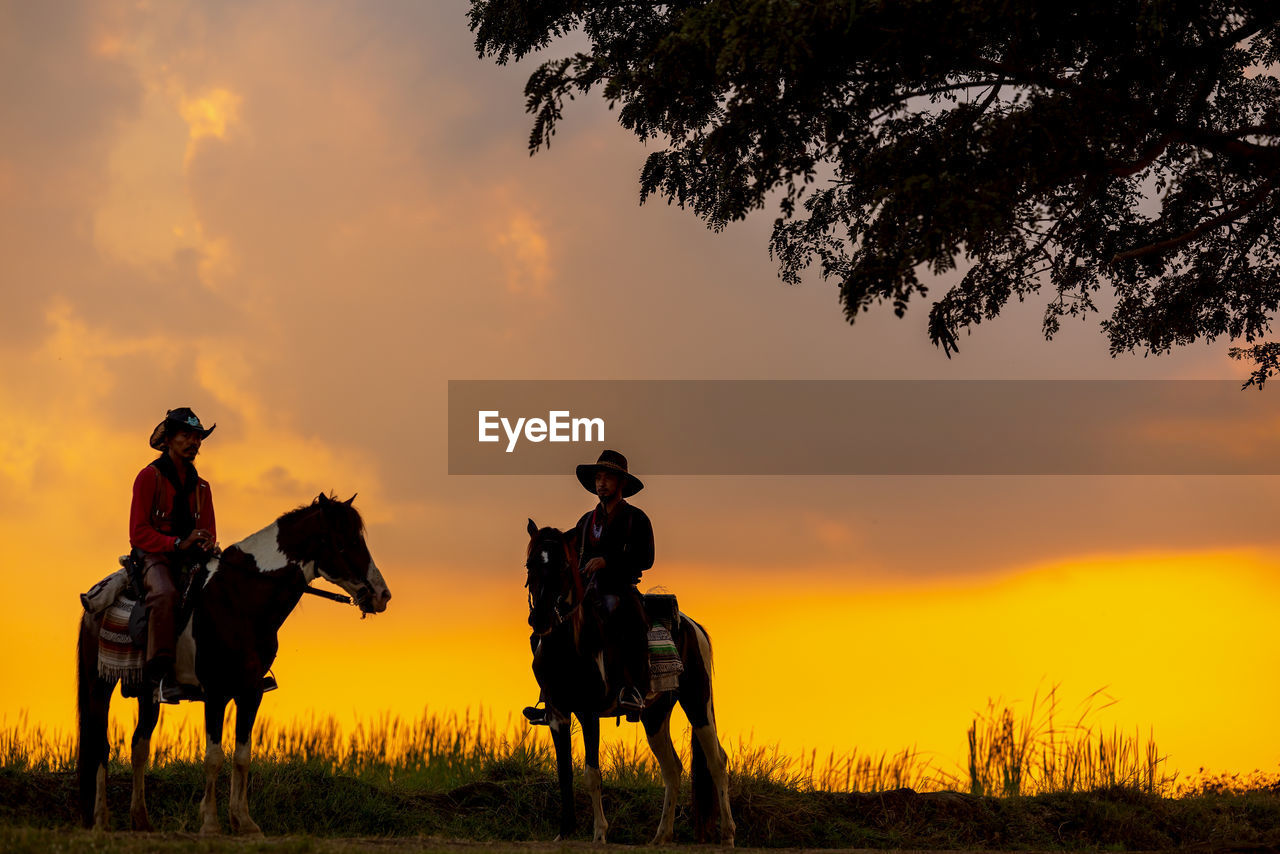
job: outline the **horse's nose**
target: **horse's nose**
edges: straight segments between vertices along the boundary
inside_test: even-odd
[[[380,612],[385,610],[391,597],[391,592],[385,587],[375,593],[375,604],[376,610]]]

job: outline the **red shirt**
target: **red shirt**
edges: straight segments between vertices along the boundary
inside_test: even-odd
[[[129,527],[130,546],[145,552],[170,552],[175,550],[177,538],[171,531],[171,519],[177,491],[171,481],[160,472],[153,463],[139,471],[133,485]],[[216,529],[214,508],[209,483],[197,475],[197,487],[189,494],[188,503],[196,527],[207,530],[216,543]]]

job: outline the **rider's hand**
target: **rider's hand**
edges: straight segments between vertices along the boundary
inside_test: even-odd
[[[588,574],[592,574],[605,567],[605,559],[601,557],[592,557],[587,563],[584,568],[584,572]]]
[[[207,551],[213,544],[211,536],[208,531],[201,529],[196,529],[177,545],[179,549],[185,549],[194,546]]]

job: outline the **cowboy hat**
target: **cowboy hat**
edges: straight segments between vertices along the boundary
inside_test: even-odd
[[[216,428],[216,424],[207,429],[204,428],[199,419],[189,407],[182,407],[166,411],[166,417],[153,429],[149,442],[150,446],[156,450],[165,450],[166,428],[188,430],[200,435],[201,439],[207,438]]]
[[[596,494],[595,481],[596,473],[601,470],[608,471],[618,474],[622,480],[621,493],[624,498],[629,497],[639,492],[643,487],[643,483],[627,471],[627,459],[622,454],[612,450],[604,450],[595,464],[584,464],[576,466],[576,476],[585,489],[593,494]]]

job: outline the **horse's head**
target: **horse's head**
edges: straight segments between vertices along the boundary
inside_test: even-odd
[[[344,589],[353,599],[364,614],[385,612],[391,594],[366,545],[363,522],[353,503],[355,496],[343,502],[321,493],[313,502],[281,518],[281,540],[285,539],[287,526],[289,530],[288,538],[296,543],[293,550],[314,566],[317,574]]]
[[[547,633],[560,622],[569,609],[582,600],[576,570],[577,557],[564,533],[554,528],[539,528],[530,518],[527,528],[530,538],[527,554],[526,565],[530,607],[529,623],[535,632]]]

